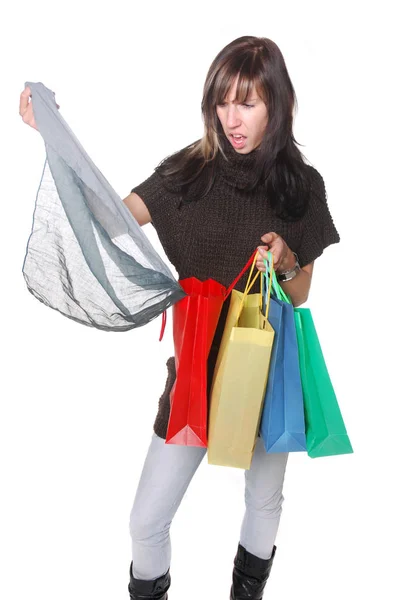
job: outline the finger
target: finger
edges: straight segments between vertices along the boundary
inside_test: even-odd
[[[265,265],[265,260],[271,263],[269,255],[269,252],[262,247],[258,247],[258,251],[260,255],[261,258],[257,260],[261,260],[264,265]],[[276,270],[279,265],[279,257],[272,253],[273,268]]]
[[[264,260],[260,259],[259,258],[256,262],[256,266],[259,267],[265,267],[265,264]]]
[[[256,260],[256,266],[259,270],[264,271],[266,270],[264,258],[260,257]]]
[[[261,240],[267,244],[272,244],[277,235],[275,232],[269,232],[267,233],[261,237]]]
[[[269,253],[268,248],[267,246],[263,247],[261,247],[261,246],[257,248],[259,253],[259,257],[258,260],[262,260],[261,261],[265,266],[265,261],[269,261]]]
[[[27,109],[29,104],[29,97],[31,96],[31,92],[30,87],[26,87],[22,92],[20,96],[20,100],[19,111],[20,116],[23,116]]]
[[[268,246],[258,246],[257,249],[261,256],[265,258],[267,257],[268,253]]]
[[[256,262],[256,267],[259,271],[264,272],[266,271],[266,268],[265,257],[264,257],[260,255],[257,259]]]

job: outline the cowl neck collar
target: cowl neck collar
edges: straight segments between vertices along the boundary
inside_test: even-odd
[[[219,150],[218,159],[218,168],[221,178],[230,186],[242,189],[251,181],[253,171],[258,153],[256,149],[247,154],[238,153],[232,146],[226,137],[222,142],[225,158]]]

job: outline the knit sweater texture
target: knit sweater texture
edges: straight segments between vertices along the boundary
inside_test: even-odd
[[[278,217],[266,199],[263,186],[259,184],[254,191],[247,194],[239,187],[248,180],[254,159],[253,153],[239,155],[230,145],[226,152],[226,159],[221,155],[214,184],[209,193],[200,200],[180,206],[180,194],[164,187],[162,178],[156,171],[142,183],[131,190],[140,196],[147,207],[160,241],[168,258],[175,268],[180,280],[194,276],[202,281],[211,278],[228,287],[242,269],[257,246],[262,245],[261,236],[272,231],[278,233],[298,256],[301,267],[317,259],[326,247],[340,240],[328,207],[325,186],[322,176],[314,167],[307,165],[311,183],[307,211],[299,221],[288,222]],[[154,431],[160,438],[166,438],[170,409],[170,393],[176,378],[175,358],[171,356],[167,362],[168,375],[164,391],[159,400],[158,411],[154,425]],[[207,388],[209,392],[230,299],[224,304],[209,355]],[[234,288],[240,291],[244,290],[248,274],[246,273]],[[251,292],[259,292],[258,282]]]

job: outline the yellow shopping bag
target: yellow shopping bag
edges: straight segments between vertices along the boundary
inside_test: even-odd
[[[208,464],[236,467],[246,469],[250,467],[260,423],[274,337],[274,331],[268,320],[270,293],[272,284],[273,260],[271,255],[271,271],[265,317],[262,313],[262,294],[247,294],[260,274],[258,271],[252,281],[252,276],[256,260],[252,265],[244,293],[233,290],[224,330],[215,368],[210,396],[209,419]],[[260,280],[262,289],[262,276]]]

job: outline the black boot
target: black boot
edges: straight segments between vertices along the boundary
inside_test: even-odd
[[[230,600],[262,600],[263,593],[265,585],[269,576],[276,550],[276,546],[273,547],[272,555],[270,559],[262,559],[248,552],[244,547],[239,544],[237,554],[234,560],[233,581],[231,591]]]
[[[128,588],[131,600],[168,600],[168,596],[167,592],[170,586],[171,581],[169,569],[165,575],[163,575],[153,580],[142,580],[134,578],[132,569],[133,561],[130,567],[130,581]]]

